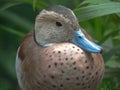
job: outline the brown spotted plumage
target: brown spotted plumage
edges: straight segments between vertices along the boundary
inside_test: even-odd
[[[34,30],[25,36],[18,50],[16,61],[16,69],[18,81],[21,89],[24,90],[97,90],[99,84],[103,76],[104,70],[104,66],[103,59],[100,53],[91,53],[84,50],[74,44],[70,43],[69,40],[73,37],[72,33],[74,30],[79,28],[78,23],[76,20],[76,18],[71,10],[68,10],[71,16],[67,17],[67,15],[65,18],[64,14],[59,16],[60,13],[64,13],[62,11],[60,12],[54,13],[57,11],[52,11],[52,15],[56,14],[56,16],[50,17],[48,15],[46,20],[46,12],[44,16],[44,17],[40,14],[36,17],[40,19],[36,20],[35,30]],[[84,31],[83,31],[87,38],[91,40],[90,36]],[[56,20],[60,21],[58,27],[54,26],[53,24],[57,25],[56,24]],[[50,10],[52,10],[50,6],[50,9],[46,9],[47,14],[49,14]],[[56,31],[53,29],[58,29],[59,31],[58,30],[59,35],[63,34],[62,35],[62,37],[58,35]],[[67,9],[67,8],[60,6],[54,6],[58,8],[60,8],[61,7]],[[49,36],[44,36],[44,31]],[[45,19],[44,23],[41,23],[41,20],[43,20]],[[59,27],[60,25],[61,23],[63,27]],[[53,31],[55,33],[50,33]],[[37,37],[35,36],[37,33]],[[51,24],[48,23],[52,22],[51,23]],[[51,26],[51,27],[48,26],[52,25]],[[37,23],[40,22],[39,24]],[[74,25],[72,24],[75,23]],[[55,35],[53,34],[56,33]],[[42,38],[41,40],[39,39]]]

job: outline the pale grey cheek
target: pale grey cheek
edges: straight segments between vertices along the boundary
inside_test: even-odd
[[[49,41],[51,40],[47,40],[51,38],[46,38],[42,37],[42,34],[41,36],[37,35],[36,34],[36,38],[35,38],[37,43],[41,46],[45,47],[54,45],[55,44]]]
[[[50,34],[49,32],[49,39],[50,41],[54,41],[55,38],[56,40],[59,36],[59,32],[56,30],[52,30]]]

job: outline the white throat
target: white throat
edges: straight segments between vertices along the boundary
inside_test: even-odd
[[[54,43],[48,43],[43,45],[45,47],[51,46],[56,44]]]

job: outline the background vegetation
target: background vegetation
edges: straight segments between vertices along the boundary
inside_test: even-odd
[[[120,9],[120,0],[0,0],[0,90],[19,90],[15,72],[15,60],[17,48],[18,48],[21,41],[24,35],[31,30],[34,29],[34,23],[35,17],[40,10],[48,6],[56,4],[60,4],[66,6],[70,8],[74,11],[77,16],[81,26],[89,32],[89,33],[96,41],[97,42],[103,46],[104,50],[103,54],[105,63],[105,73],[104,78],[99,88],[99,90],[120,90],[120,13],[119,15]]]

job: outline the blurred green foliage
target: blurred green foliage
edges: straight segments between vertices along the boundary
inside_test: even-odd
[[[89,32],[90,35],[95,39],[97,43],[101,44],[103,46],[104,50],[103,54],[105,63],[105,73],[104,78],[99,88],[99,90],[120,90],[120,0],[0,0],[0,90],[19,90],[19,88],[16,77],[15,68],[15,60],[17,49],[18,48],[21,41],[25,34],[31,30],[34,29],[34,23],[35,17],[40,10],[48,6],[56,4],[60,4],[66,6],[70,8],[74,11],[80,22],[80,25]]]

